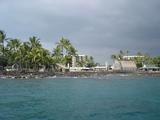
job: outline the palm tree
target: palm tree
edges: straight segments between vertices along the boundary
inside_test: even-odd
[[[37,71],[40,66],[42,66],[49,67],[50,63],[51,61],[52,63],[52,57],[50,55],[49,51],[41,47],[42,48],[36,48],[36,47],[32,49],[31,50],[28,54],[28,56],[27,56],[30,61],[30,64],[33,69]]]
[[[37,70],[37,66],[40,60],[39,59],[40,55],[39,50],[38,48],[35,48],[31,49],[31,50],[28,55],[28,57],[31,63],[30,62],[30,66],[34,68],[34,70]]]
[[[119,53],[121,54],[119,55],[124,55],[124,53],[121,49]]]
[[[158,67],[160,67],[160,56],[155,57],[153,59],[153,63]]]
[[[59,62],[65,64],[65,65],[70,64],[71,64],[72,55],[76,55],[77,50],[75,49],[68,39],[66,39],[62,37],[62,38],[57,44],[56,48],[54,50],[54,57],[56,57],[56,59],[60,59]]]
[[[129,52],[127,49],[126,54],[128,57]]]
[[[34,36],[29,38],[29,42],[28,44],[32,50],[33,47],[34,48],[38,48],[42,47],[41,42],[40,44],[40,39]]]
[[[68,55],[76,55],[77,50],[71,45],[69,45],[67,51],[68,49]]]
[[[51,56],[48,50],[43,48],[39,49],[40,51],[39,50],[40,54],[41,57],[40,58],[40,65],[47,66],[48,66],[51,58]]]
[[[21,54],[21,61],[22,69],[23,67],[26,71],[28,69],[30,65],[30,61],[29,57],[28,57],[31,50],[30,45],[29,47],[29,42],[23,42],[22,45],[21,45],[19,50]]]
[[[144,55],[140,52],[137,52],[138,57],[139,56],[140,56]]]
[[[60,49],[61,51],[61,55],[65,56],[63,55],[68,54],[74,55],[75,53],[76,55],[76,50],[70,42],[69,40],[62,37],[62,38],[57,44],[57,45],[56,49]],[[66,51],[66,53],[63,52]]]
[[[61,49],[59,45],[56,45],[58,46],[54,49],[53,53],[54,51],[53,56],[61,56],[62,54],[61,53]]]
[[[6,39],[6,35],[4,31],[0,30],[0,43],[2,46],[2,53],[4,57],[4,43]]]
[[[62,55],[66,54],[64,52],[65,49],[67,51],[69,44],[70,46],[70,41],[69,40],[62,37],[62,38],[59,43],[59,45],[61,49]]]
[[[123,59],[123,57],[125,54],[121,49],[118,55],[118,59],[121,60]]]
[[[91,55],[88,59],[88,56],[86,62],[85,60],[86,64],[86,67],[92,67],[96,66],[96,65],[92,56]]]
[[[17,52],[19,49],[21,45],[21,43],[19,39],[13,39],[9,40],[7,44],[7,48],[13,52]]]
[[[117,59],[117,57],[114,53],[112,56],[111,54],[111,59],[113,60]]]
[[[9,63],[12,64],[19,63],[21,66],[21,57],[22,59],[20,50],[21,44],[20,40],[16,39],[10,39],[7,43],[7,47],[6,48],[7,52],[6,53]]]
[[[34,36],[29,38],[29,42],[24,42],[23,45],[22,51],[24,51],[26,55],[24,55],[24,59],[25,57],[24,61],[25,67],[34,68],[32,69],[37,70],[39,65],[40,65],[41,58],[39,57],[41,57],[41,53],[40,52],[42,48],[42,46],[40,42],[40,39]]]

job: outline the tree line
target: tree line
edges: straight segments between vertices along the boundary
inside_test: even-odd
[[[3,68],[7,66],[18,65],[20,71],[21,70],[29,70],[38,71],[40,67],[41,69],[43,66],[46,70],[50,70],[54,68],[55,71],[56,69],[56,64],[59,63],[65,65],[71,65],[72,61],[72,56],[76,56],[77,54],[77,49],[71,44],[70,40],[67,39],[62,37],[56,44],[56,46],[53,50],[53,52],[51,52],[42,46],[42,45],[39,38],[35,36],[30,37],[28,41],[23,42],[19,39],[7,38],[6,34],[4,31],[0,30],[0,66],[4,67]],[[90,57],[83,63],[81,63],[77,61],[77,63],[82,64],[86,66],[90,66],[90,67],[95,65],[93,58],[94,57]]]

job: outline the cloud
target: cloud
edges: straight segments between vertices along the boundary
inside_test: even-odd
[[[89,54],[94,56],[98,62],[103,62],[110,57],[110,54],[115,53],[122,49],[123,50],[128,50],[134,53],[137,51],[147,52],[155,55],[159,55],[160,39],[160,18],[159,14],[160,8],[160,0],[142,0],[138,1],[130,0],[78,0],[26,0],[28,1],[20,0],[16,0],[12,1],[8,0],[0,0],[0,21],[1,29],[5,30],[10,37],[17,37],[26,40],[32,35],[36,35],[41,38],[42,42],[45,46],[51,50],[58,39],[63,36],[68,38],[78,49],[80,53]]]

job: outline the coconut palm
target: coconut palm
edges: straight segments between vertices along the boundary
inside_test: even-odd
[[[121,49],[118,55],[118,59],[121,60],[123,59],[123,57],[125,54]]]
[[[158,67],[160,67],[160,56],[155,57],[153,59],[153,63]]]
[[[58,46],[54,49],[53,53],[54,51],[53,56],[57,56],[55,57],[60,56],[63,55],[61,53],[61,49],[59,45],[56,45]]]
[[[23,42],[21,46],[20,47],[19,52],[21,55],[21,64],[23,68],[28,69],[30,65],[30,59],[28,57],[29,51],[30,53],[30,48],[28,44],[28,42]]]
[[[139,56],[140,56],[144,55],[140,52],[137,52],[138,57]]]
[[[6,51],[6,55],[8,59],[10,65],[11,64],[20,63],[20,62],[21,58],[20,60],[21,56],[20,51],[19,51],[21,44],[20,40],[16,39],[10,39],[7,43]]]
[[[117,57],[114,53],[113,55],[112,53],[111,58],[113,60],[117,59]]]
[[[21,45],[21,43],[19,39],[12,39],[7,42],[7,47],[10,51],[15,52],[17,52],[19,49]]]
[[[92,56],[88,57],[87,58],[86,63],[86,67],[92,67],[96,66],[96,65]]]
[[[62,37],[62,38],[57,44],[56,48],[54,50],[54,59],[57,60],[59,59],[59,62],[66,65],[69,64],[71,64],[72,55],[76,55],[77,50],[75,49],[68,39],[66,39]]]
[[[61,54],[64,55],[65,54],[64,51],[66,50],[67,52],[68,47],[70,44],[69,40],[66,39],[62,37],[63,38],[59,41],[58,46],[61,50]]]
[[[67,54],[74,55],[76,54],[76,50],[72,45],[69,40],[62,37],[62,38],[57,44],[56,50],[57,48],[61,50],[61,55],[65,56],[63,55]],[[65,52],[65,53],[64,54],[64,52]]]
[[[35,70],[38,70],[39,67],[42,66],[48,67],[50,63],[52,60],[52,59],[50,55],[49,51],[41,47],[42,48],[36,48],[36,47],[32,49],[31,50],[28,54],[27,56],[30,61],[30,63],[31,67]]]
[[[68,49],[68,55],[76,55],[77,50],[71,45],[69,45],[67,51]]]
[[[126,54],[128,57],[129,52],[130,51],[126,50]]]
[[[4,55],[4,51],[5,47],[4,49],[4,43],[6,39],[6,35],[4,31],[0,30],[0,41],[2,54]]]
[[[40,39],[34,36],[32,37],[30,37],[29,40],[28,44],[32,50],[32,48],[38,48],[42,47],[41,42],[40,44]]]
[[[28,56],[27,54],[29,61],[30,59],[30,67],[33,67],[35,71],[36,69],[37,71],[37,66],[40,60],[39,59],[40,55],[39,50],[38,48],[33,48],[28,54]]]

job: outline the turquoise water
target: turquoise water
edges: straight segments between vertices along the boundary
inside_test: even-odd
[[[103,78],[61,78],[28,80],[0,79],[0,120],[160,120],[160,78],[156,77],[138,77],[116,76],[109,76],[111,77]]]

